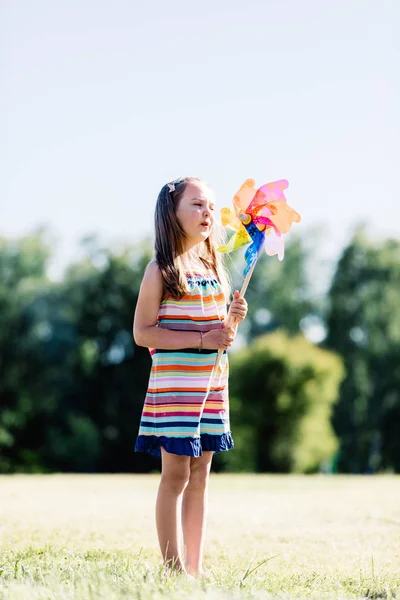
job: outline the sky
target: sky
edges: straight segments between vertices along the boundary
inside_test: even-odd
[[[205,0],[199,3],[176,0],[163,1],[115,0],[34,0],[0,0],[1,61],[0,66],[0,236],[22,236],[41,226],[48,226],[53,235],[55,255],[51,268],[54,277],[60,276],[65,265],[80,255],[79,241],[84,235],[97,234],[106,244],[131,243],[152,234],[155,200],[163,184],[180,176],[195,175],[205,179],[216,192],[217,209],[231,204],[232,197],[246,178],[255,178],[257,185],[283,178],[289,181],[286,199],[302,216],[302,223],[292,226],[307,237],[313,229],[321,232],[321,252],[336,257],[358,222],[367,222],[373,236],[400,236],[400,210],[396,179],[399,169],[399,47],[400,3],[396,0]]]

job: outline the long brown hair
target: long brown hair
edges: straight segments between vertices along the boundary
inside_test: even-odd
[[[155,208],[155,258],[161,273],[164,284],[164,291],[176,299],[182,298],[188,291],[184,266],[180,258],[183,253],[186,236],[178,220],[176,213],[179,203],[187,184],[193,182],[207,184],[197,177],[186,177],[175,181],[171,184],[165,184],[160,191]],[[214,271],[224,290],[226,302],[229,302],[231,291],[231,284],[229,274],[224,265],[221,255],[217,250],[218,246],[224,242],[223,232],[214,225],[208,238],[196,246],[198,257]]]

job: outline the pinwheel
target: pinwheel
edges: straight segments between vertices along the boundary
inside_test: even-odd
[[[280,261],[284,256],[284,245],[283,234],[288,232],[293,222],[300,222],[300,215],[287,204],[283,191],[289,186],[287,180],[282,180],[266,184],[256,190],[254,180],[247,179],[233,198],[234,211],[228,207],[221,210],[221,219],[223,225],[236,231],[227,244],[217,249],[221,252],[229,252],[241,246],[252,242],[245,254],[246,267],[243,275],[247,275],[257,259],[263,243],[267,254],[271,256],[277,254]]]
[[[288,182],[283,180],[267,183],[256,190],[254,180],[247,179],[233,198],[233,210],[229,208],[222,208],[221,213],[222,224],[235,232],[226,244],[217,249],[221,252],[230,252],[246,244],[250,244],[245,253],[245,259],[246,265],[244,271],[245,278],[240,291],[240,297],[244,297],[251,276],[263,245],[267,254],[271,256],[277,254],[280,261],[284,259],[284,240],[283,235],[289,231],[293,222],[300,222],[301,216],[287,204],[284,191],[288,186]],[[210,383],[210,387],[214,375],[217,370],[223,351],[219,350]],[[233,326],[233,319],[229,317],[227,327]]]

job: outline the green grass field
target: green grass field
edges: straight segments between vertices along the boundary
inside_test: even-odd
[[[161,566],[154,521],[154,505],[159,476],[90,476],[80,475],[28,476],[0,476],[0,598],[13,600],[50,599],[113,599],[210,598],[400,598],[400,477],[292,476],[218,475],[211,476],[209,515],[205,565],[211,576],[206,582],[189,582],[179,575],[165,573]]]

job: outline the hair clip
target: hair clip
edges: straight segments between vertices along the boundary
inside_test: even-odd
[[[180,183],[184,180],[184,178],[180,177],[167,184],[170,192],[171,192],[175,191],[176,187],[175,186]]]

